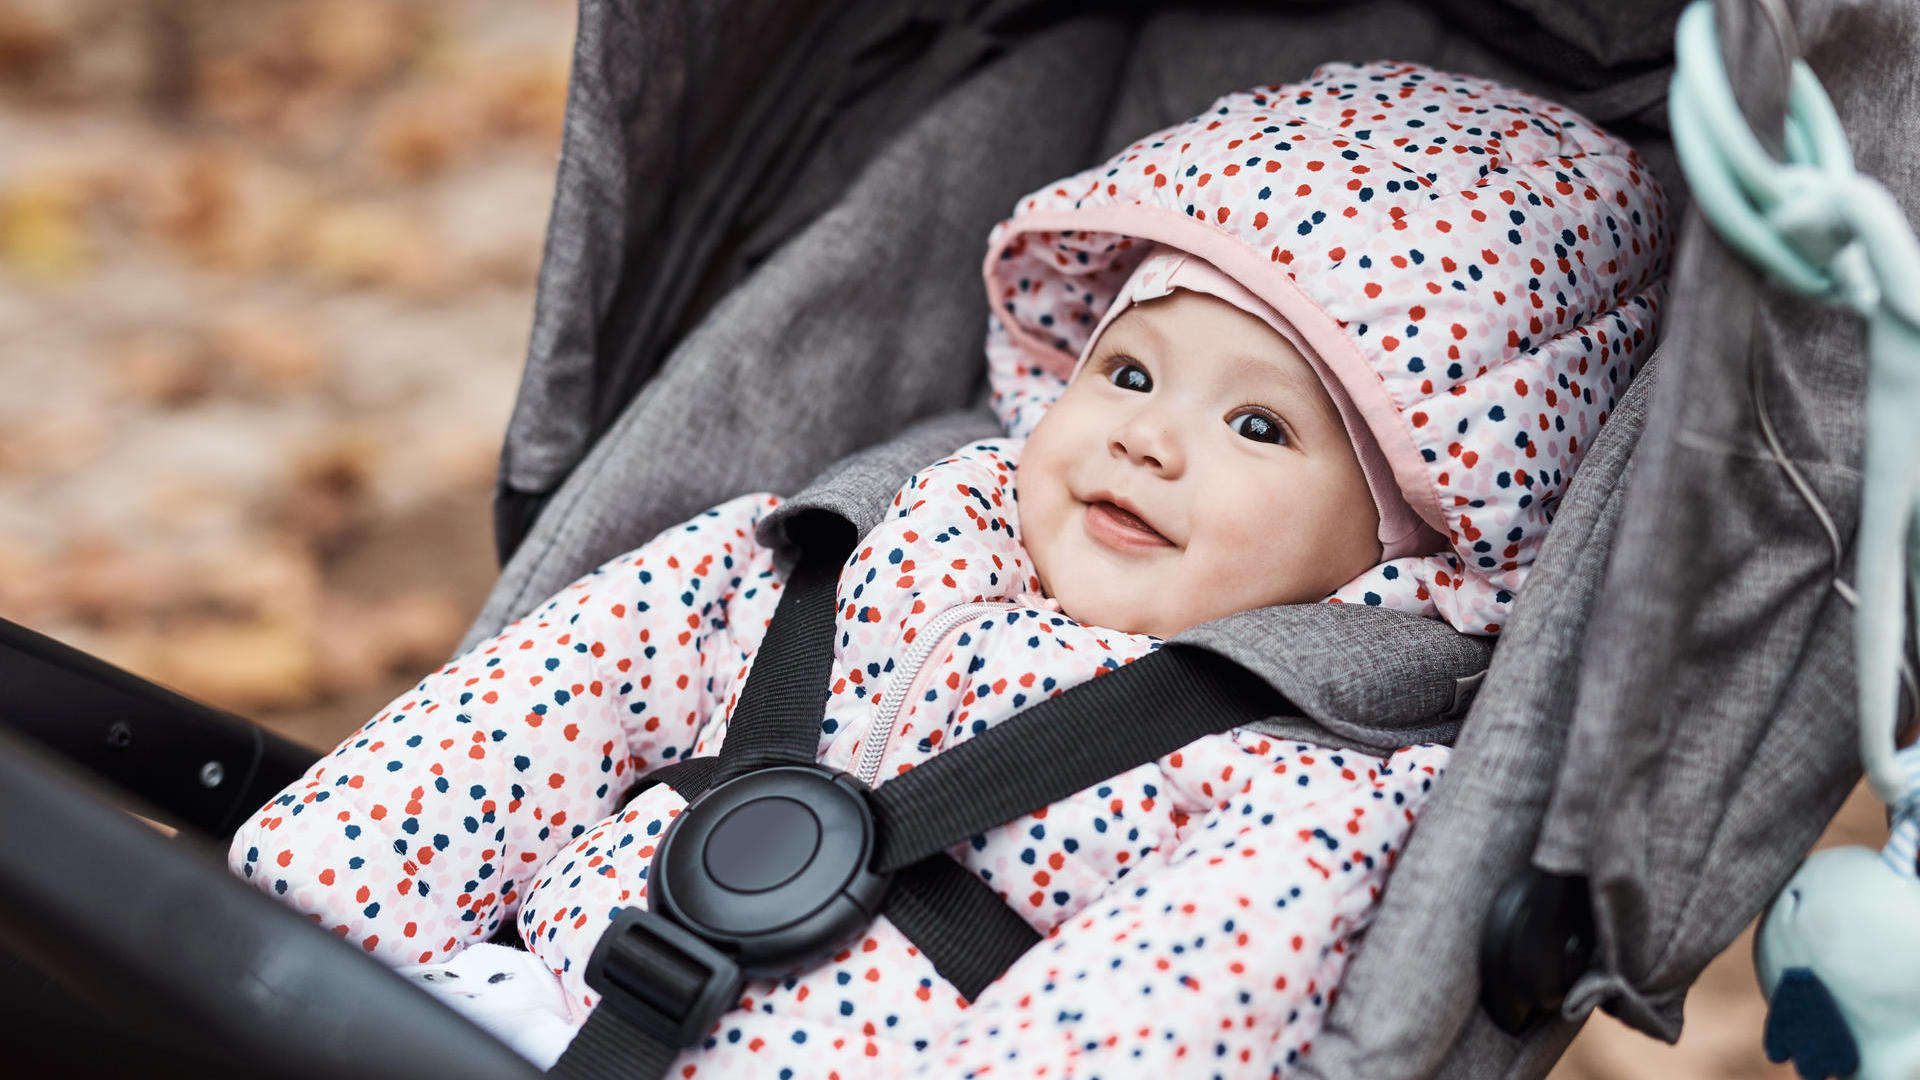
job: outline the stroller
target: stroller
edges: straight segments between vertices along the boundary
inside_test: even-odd
[[[1327,59],[1403,58],[1487,75],[1555,98],[1634,142],[1681,210],[1687,193],[1664,130],[1675,0],[1456,0],[1239,6],[998,2],[850,3],[832,10],[738,0],[633,4],[583,0],[563,149],[526,373],[503,453],[495,517],[503,573],[464,643],[479,641],[596,563],[733,494],[779,490],[857,521],[925,461],[995,429],[980,386],[979,241],[1016,197],[1244,84],[1295,79]],[[1845,560],[1769,450],[1754,400],[1845,538],[1857,519],[1863,334],[1856,322],[1765,283],[1689,214],[1673,273],[1665,341],[1589,452],[1500,644],[1368,622],[1364,634],[1298,618],[1234,658],[1283,689],[1301,715],[1275,719],[1276,731],[1339,730],[1353,716],[1458,739],[1449,775],[1408,848],[1300,1076],[1542,1077],[1595,1005],[1658,1037],[1677,1038],[1686,987],[1780,887],[1855,778],[1848,609],[1831,584]],[[2,628],[0,717],[41,745],[1,732],[0,987],[26,1048],[65,1068],[300,1076],[537,1075],[510,1051],[360,955],[232,880],[191,839],[222,836],[305,768],[313,755],[10,625]],[[1868,171],[1903,197],[1920,190],[1907,134],[1912,86],[1885,78],[1920,38],[1905,6],[1810,1],[1794,12],[1724,0],[1718,12],[1730,77],[1756,132],[1778,131],[1790,59],[1802,54],[1830,89]],[[168,843],[126,819],[45,755],[44,745],[130,790],[185,837]],[[865,388],[858,411],[809,390],[831,381]]]

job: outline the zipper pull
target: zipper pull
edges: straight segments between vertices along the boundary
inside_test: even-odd
[[[1056,613],[1061,613],[1061,607],[1058,600],[1032,592],[1020,592],[1014,599],[1016,603],[1024,606]]]

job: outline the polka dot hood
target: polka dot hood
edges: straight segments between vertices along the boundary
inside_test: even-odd
[[[1498,633],[1580,458],[1654,347],[1671,242],[1664,195],[1630,146],[1565,107],[1487,80],[1385,61],[1321,66],[1304,82],[1225,95],[1204,113],[1133,143],[1107,162],[1033,192],[991,233],[984,278],[992,307],[987,349],[995,406],[1010,435],[1026,437],[1061,390],[1101,319],[1137,267],[1159,244],[1200,256],[1274,309],[1312,346],[1377,443],[1407,504],[1445,543],[1443,551],[1388,559],[1331,594],[1329,601],[1380,605],[1443,619],[1464,633]]]

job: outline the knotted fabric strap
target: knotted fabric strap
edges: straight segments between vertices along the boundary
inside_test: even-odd
[[[1894,830],[1882,856],[1897,873],[1914,879],[1916,846],[1920,846],[1920,766],[1911,750],[1897,750],[1898,695],[1903,684],[1910,704],[1920,693],[1905,635],[1904,603],[1910,595],[1920,603],[1920,426],[1913,422],[1920,409],[1920,247],[1900,205],[1882,184],[1855,171],[1845,132],[1818,78],[1803,61],[1793,61],[1784,126],[1786,162],[1771,157],[1749,129],[1726,77],[1710,4],[1696,1],[1680,18],[1670,110],[1674,146],[1697,206],[1726,244],[1790,289],[1861,313],[1869,322],[1863,488],[1852,586],[1839,579],[1840,541],[1830,516],[1775,439],[1763,406],[1756,397],[1763,432],[1775,459],[1824,526],[1835,549],[1836,591],[1853,606],[1861,754],[1872,789],[1895,812]]]
[[[1892,763],[1901,780],[1902,787],[1899,800],[1892,805],[1893,818],[1889,838],[1882,851],[1882,858],[1893,871],[1909,878],[1920,876],[1920,747],[1908,747],[1893,754]]]

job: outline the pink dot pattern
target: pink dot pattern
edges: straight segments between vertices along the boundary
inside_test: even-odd
[[[1490,81],[1397,62],[1325,65],[1303,83],[1230,93],[1198,116],[1137,141],[1105,163],[1031,193],[993,233],[985,271],[992,317],[987,352],[996,406],[1011,435],[1031,432],[1127,275],[1157,242],[1207,257],[1292,320],[1334,368],[1386,451],[1406,498],[1448,542],[1446,551],[1384,562],[1331,595],[1332,602],[1375,604],[1443,618],[1465,633],[1494,634],[1502,626],[1575,467],[1654,346],[1671,243],[1664,197],[1634,150],[1566,108]]]
[[[738,1006],[669,1075],[766,1078],[1035,1075],[1263,1077],[1286,1072],[1311,1046],[1351,949],[1448,757],[1445,747],[1410,747],[1384,759],[1237,730],[1198,741],[958,845],[952,853],[1046,937],[970,1006],[884,917],[825,965],[785,981],[750,981]],[[669,761],[717,751],[784,581],[755,528],[778,498],[751,494],[722,505],[599,567],[496,636],[427,677],[320,761],[237,831],[228,860],[236,874],[394,967],[444,960],[489,937],[509,918],[558,986],[576,1023],[598,1003],[582,977],[587,957],[617,908],[645,903],[653,846],[686,802],[664,785],[625,798],[636,778]],[[825,766],[855,769],[884,696],[908,692],[878,762],[881,782],[997,725],[1031,704],[1153,652],[1159,640],[1080,624],[1032,602],[1036,584],[1018,537],[1013,492],[1020,440],[976,443],[912,476],[842,570],[837,587],[835,659],[817,757]],[[937,639],[918,678],[901,666],[907,650],[946,611],[983,604]]]

